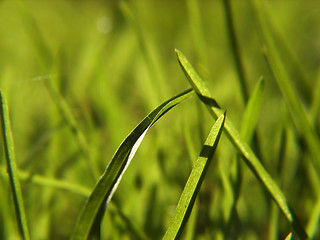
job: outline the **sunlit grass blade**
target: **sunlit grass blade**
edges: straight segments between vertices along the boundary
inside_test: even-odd
[[[22,193],[20,184],[18,176],[18,171],[16,163],[14,146],[10,120],[9,113],[8,105],[5,96],[0,92],[1,123],[2,131],[2,138],[4,146],[7,166],[7,170],[9,177],[9,181],[12,193],[12,196],[14,204],[18,226],[22,239],[30,239],[28,226],[23,201]]]
[[[303,227],[294,214],[286,199],[284,195],[278,186],[275,182],[270,175],[262,165],[259,160],[248,145],[242,138],[239,133],[234,126],[230,119],[227,116],[226,118],[224,130],[229,139],[237,150],[243,155],[245,161],[250,168],[265,187],[276,202],[301,239],[308,239],[307,235]],[[196,92],[200,100],[207,106],[210,113],[216,118],[222,114],[223,114],[223,110],[219,106],[217,102],[212,98],[210,93],[208,89],[205,85],[203,81],[196,72],[191,65],[184,55],[178,50],[176,50],[179,62],[189,82],[193,88]]]
[[[98,214],[104,211],[105,204],[107,205],[115,191],[120,181],[122,176],[127,168],[136,151],[148,130],[159,118],[176,105],[178,104],[192,94],[192,90],[188,90],[167,101],[162,104],[150,113],[128,136],[119,147],[105,171],[98,181],[84,207],[77,221],[72,238],[73,239],[87,239]]]
[[[190,215],[196,198],[214,153],[217,147],[222,131],[225,119],[225,114],[222,114],[217,120],[213,126],[206,140],[199,156],[194,166],[179,200],[175,213],[171,222],[167,230],[163,239],[168,240],[175,239],[179,238]]]

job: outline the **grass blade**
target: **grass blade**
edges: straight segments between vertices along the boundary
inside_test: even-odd
[[[100,213],[104,211],[104,206],[110,201],[121,179],[121,178],[129,164],[145,135],[151,126],[162,116],[173,107],[192,94],[192,90],[188,90],[167,101],[162,104],[150,113],[128,136],[122,143],[114,155],[110,163],[94,188],[81,213],[77,221],[72,238],[73,239],[87,239],[97,216],[102,214]]]
[[[225,114],[222,114],[218,119],[213,126],[207,138],[200,154],[194,166],[179,200],[175,213],[167,230],[163,239],[168,240],[179,238],[190,215],[196,198],[210,163],[214,153],[217,147],[222,131],[225,119]]]
[[[227,136],[234,146],[243,156],[245,161],[250,168],[265,187],[276,202],[301,239],[309,239],[303,227],[294,214],[286,199],[284,195],[278,186],[265,169],[251,149],[245,141],[243,140],[231,121],[227,117],[224,128],[224,129]],[[218,104],[211,96],[209,91],[202,80],[193,68],[189,62],[183,54],[178,50],[176,50],[179,62],[189,82],[193,88],[196,92],[201,101],[205,103],[209,111],[215,119],[223,113]]]
[[[16,164],[14,146],[10,120],[9,117],[9,111],[7,102],[5,96],[0,91],[1,111],[1,117],[2,137],[5,151],[7,167],[7,171],[9,176],[9,180],[12,193],[17,220],[18,225],[21,236],[24,239],[30,239],[26,216],[23,201],[21,188],[18,176],[18,170]]]

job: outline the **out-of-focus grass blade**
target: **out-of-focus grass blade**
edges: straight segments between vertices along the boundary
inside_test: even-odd
[[[307,144],[307,146],[314,160],[313,162],[319,172],[320,169],[320,141],[312,125],[302,104],[294,90],[290,81],[290,77],[283,64],[280,56],[277,50],[276,44],[270,32],[269,27],[266,16],[262,10],[260,5],[260,1],[253,1],[255,10],[257,14],[261,30],[266,46],[264,50],[264,54],[271,70],[278,85],[280,89],[294,121],[298,132]]]
[[[312,212],[309,218],[309,220],[306,229],[311,239],[314,239],[315,234],[319,231],[320,207],[320,196],[318,196],[318,198],[311,212]]]
[[[119,6],[124,16],[132,27],[137,38],[139,46],[147,67],[148,72],[150,77],[145,79],[145,83],[148,87],[148,93],[151,104],[155,104],[158,100],[161,93],[161,87],[156,85],[155,83],[161,83],[161,77],[160,73],[157,69],[157,66],[160,66],[159,62],[156,62],[153,57],[149,43],[146,39],[143,33],[143,29],[134,15],[127,1],[121,1]]]
[[[192,36],[195,50],[196,50],[197,57],[197,61],[203,63],[205,68],[206,66],[207,68],[206,43],[203,28],[204,25],[201,18],[200,2],[196,0],[188,0],[186,1],[189,18],[190,29]]]
[[[90,151],[90,149],[86,140],[85,136],[78,126],[77,122],[70,108],[67,103],[58,91],[59,90],[56,90],[54,86],[51,78],[47,78],[45,82],[48,90],[54,102],[57,106],[62,116],[72,131],[72,132],[75,136],[78,142],[80,148],[84,156],[87,161],[88,168],[89,168],[93,178],[95,180],[98,178],[99,174],[96,163],[93,160]]]
[[[262,95],[264,87],[264,81],[263,77],[261,77],[256,85],[256,86],[246,106],[242,121],[241,129],[240,133],[244,140],[249,143],[249,142],[252,138],[257,121],[262,99]]]
[[[287,105],[290,111],[292,117],[296,125],[298,131],[301,136],[306,142],[313,159],[315,160],[314,163],[317,169],[320,170],[320,151],[319,149],[320,143],[319,139],[316,134],[301,103],[295,93],[290,82],[289,77],[286,72],[276,52],[271,46],[269,49],[264,52],[266,59],[275,78],[285,99]]]
[[[231,174],[233,180],[234,178],[234,187],[224,169],[220,166],[220,171],[222,182],[226,193],[224,202],[223,200],[223,205],[224,215],[227,222],[227,226],[226,229],[230,229],[233,222],[237,220],[237,212],[236,208],[240,193],[243,178],[242,177],[242,172],[243,164],[240,162],[238,154],[234,162],[236,171]],[[249,99],[246,106],[242,119],[242,123],[240,132],[243,140],[249,144],[252,140],[254,133],[262,100],[262,96],[264,87],[264,80],[262,76],[257,83],[254,90]],[[228,235],[224,238],[232,238],[232,236]],[[225,234],[229,234],[231,232],[226,231]]]
[[[232,122],[226,117],[224,129],[228,137],[237,150],[242,154],[247,164],[254,173],[265,187],[276,202],[301,239],[309,239],[303,227],[294,214],[287,201],[284,195],[278,186],[265,169],[260,162],[246,142],[242,139],[239,133],[235,128]],[[184,55],[178,50],[176,50],[179,62],[189,82],[193,88],[196,92],[200,100],[207,106],[210,113],[216,118],[224,113],[216,101],[212,98],[210,93],[208,89],[205,85],[203,81],[196,72],[191,65]]]
[[[199,156],[194,166],[179,200],[175,213],[167,230],[163,238],[163,239],[168,240],[179,238],[182,232],[191,212],[194,203],[212,158],[215,151],[221,135],[225,119],[225,113],[219,117],[213,126],[206,140]]]
[[[145,135],[149,129],[159,118],[176,105],[178,104],[192,94],[192,90],[187,90],[162,104],[150,113],[128,136],[119,147],[105,171],[98,181],[84,207],[77,221],[72,237],[72,239],[87,239],[94,223],[98,215],[103,215],[104,208],[108,203],[112,197],[121,179],[121,178],[129,164]]]
[[[320,69],[319,67],[318,72],[316,82],[313,93],[311,109],[312,121],[314,123],[316,122],[319,116],[320,106]]]
[[[9,176],[10,187],[11,187],[14,204],[17,220],[18,225],[21,236],[24,239],[30,239],[28,226],[24,207],[22,193],[20,183],[18,177],[18,172],[16,164],[14,146],[9,115],[9,111],[7,102],[5,96],[0,91],[0,105],[1,117],[2,137],[5,151],[7,167],[7,171]]]
[[[245,103],[248,101],[249,96],[248,85],[247,87],[245,72],[242,59],[241,54],[239,47],[239,42],[237,39],[237,37],[235,29],[235,25],[233,17],[231,5],[231,1],[229,0],[223,0],[222,2],[224,7],[226,23],[227,24],[228,36],[230,43],[230,44],[234,57],[235,64],[239,79],[242,97]]]
[[[90,190],[82,186],[74,184],[70,182],[60,180],[52,178],[48,178],[48,177],[36,174],[32,174],[28,172],[19,170],[18,172],[18,176],[21,181],[28,181],[28,183],[36,184],[42,186],[46,187],[50,187],[68,191],[81,195],[86,197],[90,195]],[[1,166],[0,168],[0,173],[1,175],[5,175],[5,171]]]

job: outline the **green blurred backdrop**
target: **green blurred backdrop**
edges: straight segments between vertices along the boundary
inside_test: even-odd
[[[0,1],[0,89],[8,96],[18,167],[27,175],[22,182],[24,198],[32,239],[68,239],[86,197],[80,194],[51,187],[42,180],[38,183],[31,177],[39,175],[79,185],[90,189],[95,185],[75,136],[59,110],[59,102],[53,93],[60,93],[87,141],[89,146],[89,151],[101,174],[121,142],[140,120],[162,102],[189,87],[173,51],[176,47],[186,55],[210,88],[213,95],[223,108],[228,110],[228,115],[239,128],[245,107],[227,28],[223,0],[150,1]],[[115,196],[115,201],[126,216],[152,239],[162,238],[183,187],[213,121],[196,99],[191,98],[159,121],[144,141],[123,179]],[[250,1],[232,0],[231,5],[249,96],[260,77],[265,76],[265,89],[258,125],[258,129],[261,136],[261,151],[266,169],[277,179],[281,178],[276,174],[281,134],[287,125],[286,174],[282,184],[282,189],[296,210],[302,222],[306,225],[317,197],[305,169],[299,170],[300,160],[304,158],[304,146],[298,141],[280,92],[265,62],[262,52],[263,45]],[[289,61],[285,63],[292,75],[292,83],[306,109],[311,109],[320,61],[320,4],[316,1],[265,1],[268,7],[270,20],[279,34],[300,63],[305,75],[302,81],[294,64]],[[200,193],[195,228],[195,239],[222,239],[227,226],[225,206],[231,198],[222,183],[220,171],[231,167],[235,152],[228,140],[223,136],[216,156]],[[245,168],[243,188],[238,204],[239,221],[230,228],[241,239],[270,239],[269,221],[272,202],[249,169]],[[11,201],[5,169],[3,153],[0,162],[2,174],[0,181],[0,239],[16,239],[18,235]],[[107,213],[102,226],[104,239],[131,239],[132,235],[117,211],[111,209]],[[282,240],[291,230],[283,216],[279,218],[279,236]],[[319,129],[319,117],[314,116],[315,126]]]

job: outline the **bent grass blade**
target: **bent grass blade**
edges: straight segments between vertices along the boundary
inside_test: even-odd
[[[239,133],[234,126],[230,119],[226,117],[224,129],[227,136],[234,146],[243,156],[246,163],[265,187],[276,202],[294,229],[301,239],[309,239],[306,232],[294,214],[286,199],[284,195],[278,186],[260,162],[246,142],[242,139]],[[176,53],[180,64],[190,84],[197,94],[200,100],[207,106],[210,113],[211,113],[215,119],[223,113],[218,104],[212,97],[208,89],[205,85],[203,81],[196,72],[191,65],[187,59],[180,51],[176,49]]]
[[[204,144],[200,154],[196,162],[188,179],[177,206],[175,213],[167,230],[163,239],[168,240],[179,238],[190,215],[195,201],[199,191],[202,183],[211,161],[218,144],[222,131],[225,119],[225,114],[221,115],[213,126]]]
[[[1,118],[2,136],[6,158],[7,170],[9,176],[9,180],[13,198],[16,215],[18,225],[21,236],[24,239],[30,239],[28,226],[26,217],[21,188],[18,176],[18,171],[15,158],[15,153],[12,133],[11,128],[8,105],[5,96],[0,91],[0,99],[1,105],[0,103]]]
[[[122,176],[127,168],[136,151],[148,130],[156,121],[172,108],[191,95],[194,92],[190,89],[170,99],[162,104],[145,117],[142,121],[126,138],[119,147],[103,174],[98,181],[80,214],[75,226],[71,240],[87,239],[98,216],[102,216],[104,209],[112,197],[117,188]]]

